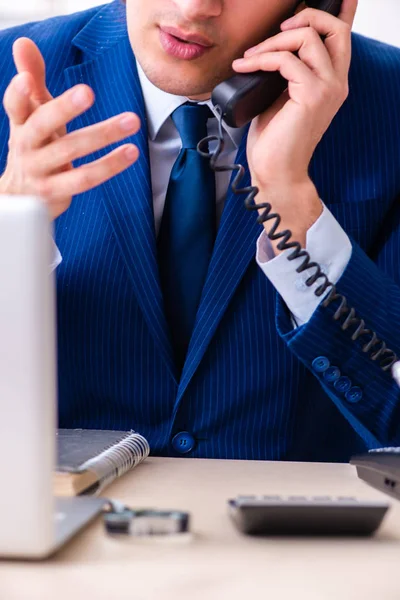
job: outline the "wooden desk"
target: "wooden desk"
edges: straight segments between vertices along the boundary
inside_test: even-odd
[[[150,506],[188,510],[192,513],[194,536],[191,541],[160,542],[131,539],[111,539],[104,534],[101,522],[96,522],[52,559],[42,563],[0,562],[0,600],[149,600],[234,600],[238,599],[283,600],[400,600],[399,568],[400,564],[400,504],[395,501],[382,527],[374,538],[360,539],[256,539],[238,534],[227,516],[226,499],[241,494],[303,494],[356,495],[367,498],[383,496],[358,480],[354,469],[349,465],[284,463],[152,458],[107,490],[108,495],[134,506]]]

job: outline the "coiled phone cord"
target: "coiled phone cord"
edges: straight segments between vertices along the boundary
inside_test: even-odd
[[[376,333],[372,330],[367,328],[363,319],[357,317],[355,309],[349,306],[346,297],[338,293],[335,286],[322,271],[319,264],[312,261],[308,252],[302,248],[299,242],[290,241],[293,233],[289,230],[279,231],[281,220],[280,214],[272,212],[272,206],[269,202],[256,204],[254,200],[259,191],[257,187],[251,186],[244,188],[239,187],[245,173],[244,167],[238,164],[224,165],[217,165],[217,161],[224,148],[223,130],[222,126],[223,116],[220,107],[216,105],[215,109],[218,114],[219,131],[218,135],[207,137],[200,141],[197,147],[199,154],[210,161],[210,166],[214,172],[237,171],[236,175],[232,183],[232,190],[236,195],[247,194],[245,201],[245,207],[250,211],[264,210],[257,220],[260,225],[271,220],[271,227],[267,235],[271,241],[280,240],[276,247],[281,251],[294,249],[286,258],[290,261],[302,258],[303,260],[296,270],[299,274],[309,269],[314,269],[315,273],[306,280],[306,285],[309,287],[319,280],[323,280],[313,293],[320,298],[329,288],[329,293],[321,304],[327,308],[331,303],[338,301],[339,305],[333,316],[334,321],[338,321],[346,316],[340,327],[344,332],[351,327],[356,327],[350,338],[355,341],[365,335],[367,339],[362,347],[362,351],[369,354],[369,358],[373,361],[379,361],[379,366],[383,371],[387,371],[397,363],[393,371],[394,378],[400,364],[399,359],[393,351],[387,347],[385,342],[379,339]],[[202,147],[206,148],[208,143],[213,141],[217,142],[217,148],[211,152],[203,152]]]

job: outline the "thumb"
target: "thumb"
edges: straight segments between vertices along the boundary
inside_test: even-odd
[[[33,85],[32,90],[31,97],[34,102],[38,104],[43,104],[52,99],[52,97],[46,86],[46,69],[43,57],[39,49],[33,41],[28,38],[18,38],[13,45],[13,56],[16,68],[18,73],[25,72],[30,73]]]

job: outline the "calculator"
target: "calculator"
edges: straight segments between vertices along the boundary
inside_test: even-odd
[[[228,512],[234,524],[241,532],[251,535],[278,535],[325,536],[365,536],[373,534],[380,526],[390,506],[384,501],[371,501],[345,496],[334,497],[330,496],[292,496],[266,495],[264,496],[241,496],[228,500]]]

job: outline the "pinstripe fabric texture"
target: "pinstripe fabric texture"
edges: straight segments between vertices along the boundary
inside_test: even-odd
[[[71,131],[131,109],[139,114],[143,130],[132,138],[141,151],[140,161],[111,181],[74,199],[70,209],[56,221],[56,240],[64,259],[58,270],[59,392],[59,418],[61,427],[135,428],[148,438],[154,455],[175,455],[170,438],[179,431],[189,430],[197,441],[189,457],[346,461],[350,455],[373,445],[400,444],[400,395],[388,374],[383,374],[333,321],[331,309],[319,308],[308,324],[293,332],[285,306],[255,262],[255,242],[261,230],[254,217],[244,209],[242,200],[229,192],[182,377],[178,382],[163,308],[156,259],[156,246],[150,181],[145,110],[135,64],[127,35],[124,9],[118,1],[104,7],[0,32],[0,91],[2,96],[14,72],[10,49],[15,38],[26,35],[36,41],[46,59],[49,90],[55,95],[82,81],[93,87],[97,100],[92,108],[68,126]],[[349,97],[316,150],[309,171],[323,200],[352,238],[355,251],[338,287],[372,327],[400,354],[400,205],[400,50],[354,34]],[[363,390],[363,399],[352,405],[311,369],[311,362],[322,354]],[[3,110],[0,114],[0,166],[3,171],[7,154],[8,122]],[[245,139],[238,153],[238,161],[246,164]],[[84,163],[104,155],[105,149],[76,163]]]

